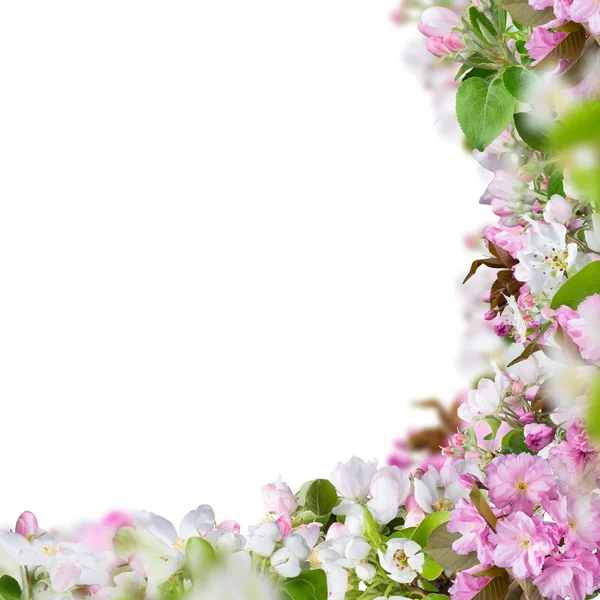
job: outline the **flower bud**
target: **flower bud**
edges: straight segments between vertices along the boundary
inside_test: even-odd
[[[451,32],[444,35],[442,39],[444,44],[449,50],[453,52],[457,52],[465,48],[465,44],[460,34],[456,32]]]
[[[530,449],[536,452],[541,450],[551,443],[554,438],[554,429],[544,424],[531,423],[526,425],[524,429],[525,437],[525,442]]]
[[[441,37],[430,37],[426,43],[426,47],[429,52],[435,56],[439,58],[445,57],[449,54],[449,50],[445,45]]]
[[[535,422],[535,414],[532,412],[527,412],[520,416],[519,421],[521,423],[526,425]]]
[[[281,532],[282,537],[286,537],[291,533],[292,527],[292,522],[291,517],[287,515],[282,515],[276,522]]]
[[[369,581],[373,579],[376,574],[376,570],[375,566],[369,563],[363,563],[365,562],[359,564],[356,568],[356,574],[361,581]]]
[[[465,453],[465,459],[466,457],[469,461],[470,460],[476,464],[481,464],[482,460],[481,456],[479,452],[474,450],[470,450]]]
[[[497,315],[497,312],[494,310],[488,310],[484,315],[484,320],[487,321],[491,321],[495,319]]]
[[[441,38],[452,31],[456,27],[460,26],[460,19],[452,10],[439,6],[435,6],[426,9],[422,14],[421,21],[418,25],[419,31],[428,38],[437,37]]]
[[[452,446],[449,446],[442,448],[441,451],[442,456],[447,457],[445,458],[450,458],[455,456],[455,450]]]
[[[452,436],[451,441],[452,439],[452,444],[457,447],[463,447],[465,442],[469,439],[468,438],[467,436],[461,433],[457,433]]]
[[[523,383],[517,380],[513,382],[512,387],[512,393],[518,396],[522,394],[524,391],[525,387]]]
[[[38,529],[38,523],[36,518],[34,514],[29,511],[24,511],[19,517],[16,524],[15,531],[18,534],[26,538],[28,538],[36,534]]]

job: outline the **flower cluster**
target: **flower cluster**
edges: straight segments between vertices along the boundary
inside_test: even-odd
[[[479,199],[497,218],[482,233],[482,257],[474,261],[465,280],[483,283],[486,289],[470,288],[465,305],[470,329],[463,356],[479,372],[474,329],[495,342],[485,348],[486,360],[473,385],[449,409],[431,399],[421,403],[438,411],[440,425],[411,431],[399,442],[386,467],[354,457],[336,465],[327,479],[313,479],[294,491],[281,478],[262,487],[265,515],[245,531],[236,520],[218,521],[212,508],[204,503],[184,516],[179,527],[152,512],[112,513],[96,524],[61,533],[43,530],[31,512],[24,512],[11,530],[0,531],[0,598],[5,600],[90,599],[307,600],[519,600],[584,600],[600,590],[600,454],[594,441],[600,437],[600,148],[600,5],[597,0],[473,0],[471,5],[428,7],[418,27],[433,58],[457,76],[445,89],[456,91],[456,117],[477,162],[491,173],[491,181]],[[418,7],[419,0],[410,0],[399,18]]]

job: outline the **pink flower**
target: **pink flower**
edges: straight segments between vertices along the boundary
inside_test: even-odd
[[[38,528],[38,523],[36,518],[34,514],[29,511],[24,511],[19,517],[17,521],[15,529],[15,533],[16,533],[26,538],[36,535]]]
[[[282,537],[286,537],[291,533],[292,529],[292,522],[291,517],[287,515],[284,515],[278,518],[276,522],[280,530]]]
[[[479,570],[478,566],[465,571],[459,572],[456,574],[456,578],[452,586],[449,591],[453,600],[472,600],[485,586],[491,579],[491,577],[475,577],[474,574]]]
[[[573,600],[584,600],[590,594],[596,590],[600,570],[597,556],[588,552],[584,552],[574,555],[560,555],[549,557],[545,562],[542,574],[533,581],[545,599],[552,600],[562,600],[567,597]]]
[[[531,423],[526,425],[524,429],[525,441],[528,447],[532,450],[536,452],[540,451],[553,441],[554,437],[554,429],[544,424]]]
[[[262,489],[262,496],[264,505],[267,510],[279,515],[290,515],[297,509],[297,503],[295,497],[289,486],[278,478],[276,482],[265,485]]]
[[[524,228],[519,225],[512,227],[506,226],[500,223],[498,227],[487,226],[484,231],[485,237],[497,246],[507,251],[511,256],[516,257],[517,252],[522,249],[523,246],[522,237],[524,233]]]
[[[573,413],[569,419],[566,430],[567,440],[571,446],[585,453],[594,451],[595,449],[594,445],[590,442],[584,423],[579,414]]]
[[[448,49],[453,52],[457,52],[465,48],[465,44],[462,37],[459,33],[455,32],[451,32],[443,35],[443,42]]]
[[[488,535],[490,542],[496,545],[493,556],[495,565],[502,567],[510,567],[517,579],[523,579],[534,576],[540,575],[545,558],[555,550],[555,543],[539,516],[531,517],[522,512],[518,511],[498,521],[496,527],[497,533]]]
[[[452,29],[460,25],[460,19],[452,10],[439,6],[435,6],[426,9],[422,14],[421,23],[418,24],[419,31],[428,38],[437,37],[441,38],[452,31]]]
[[[504,508],[510,505],[514,511],[521,511],[531,514],[536,504],[543,504],[557,498],[557,486],[555,478],[546,461],[538,456],[523,453],[516,455],[508,455],[496,457],[487,468],[486,484],[489,490],[489,497],[497,508]]]
[[[579,497],[570,496],[562,496],[548,506],[548,512],[559,528],[559,535],[564,538],[565,552],[569,551],[595,550],[600,542],[600,506],[597,498],[593,499],[588,493]]]
[[[596,35],[600,35],[600,4],[594,0],[574,0],[570,8],[570,17],[572,21],[579,23],[587,23],[592,34]]]
[[[593,294],[579,304],[577,311],[563,305],[556,310],[556,317],[560,325],[567,334],[579,348],[582,357],[589,362],[600,367],[600,294]]]
[[[95,523],[86,526],[76,531],[71,540],[81,542],[86,544],[96,552],[113,550],[113,539],[120,528],[133,525],[133,515],[127,512],[115,510],[107,514]]]
[[[595,452],[585,453],[573,446],[567,441],[563,441],[550,449],[548,460],[549,464],[559,481],[559,487],[565,494],[576,488],[581,493],[591,492],[595,486],[598,471],[597,456]]]
[[[549,31],[550,28],[558,26],[557,22],[553,21],[551,23],[538,27],[534,27],[530,39],[526,42],[525,47],[528,51],[529,56],[536,61],[540,61],[548,55],[569,33],[563,32],[559,32]]]
[[[472,503],[461,497],[451,513],[447,528],[450,532],[460,533],[462,537],[453,543],[452,547],[458,554],[465,555],[473,551],[477,552],[480,563],[486,566],[491,563],[493,548],[488,540],[488,536],[491,530],[482,516],[475,508]]]

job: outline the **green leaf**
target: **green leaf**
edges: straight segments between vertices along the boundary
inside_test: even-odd
[[[466,435],[472,445],[477,445],[477,438],[475,433],[473,427],[470,427],[464,431],[464,435]]]
[[[6,600],[16,600],[20,599],[22,594],[20,585],[15,579],[7,575],[3,575],[0,579],[0,597]]]
[[[311,483],[306,492],[304,507],[308,510],[319,516],[323,516],[329,514],[338,502],[338,498],[336,490],[332,483],[325,479],[316,479]]]
[[[472,552],[467,555],[460,555],[455,552],[452,547],[453,542],[461,538],[461,534],[448,532],[446,524],[439,527],[432,532],[425,550],[442,568],[455,572],[463,571],[479,564],[476,553]]]
[[[426,556],[426,558],[423,564],[422,569],[421,576],[430,581],[432,581],[438,578],[444,569],[430,556]]]
[[[313,480],[311,480],[302,484],[302,485],[296,495],[297,502],[300,506],[305,507],[307,493],[310,486],[313,482]]]
[[[534,10],[529,4],[528,0],[506,0],[499,5],[508,11],[512,19],[518,23],[532,27],[536,27],[547,23],[555,18],[552,8],[546,8],[542,10]]]
[[[325,572],[322,570],[312,570],[308,571],[304,571],[296,578],[285,580],[281,585],[284,596],[292,600],[327,600],[328,596],[327,583]]]
[[[426,600],[449,600],[448,596],[441,594],[429,594],[426,596]]]
[[[553,147],[560,150],[572,148],[576,146],[597,142],[600,138],[600,101],[591,101],[578,106],[577,108],[569,112],[561,118],[561,122],[557,124],[551,134]]]
[[[381,543],[382,539],[377,525],[372,515],[367,506],[362,506],[364,520],[363,527],[363,534],[366,539],[373,545],[377,546]]]
[[[497,432],[502,422],[496,417],[491,416],[489,417],[485,417],[484,421],[490,426],[491,432],[490,434],[486,435],[484,439],[487,441],[493,441],[496,437]]]
[[[514,104],[514,99],[506,89],[501,79],[496,79],[491,82],[479,77],[472,77],[461,83],[457,93],[456,103],[457,117],[462,130],[470,144],[479,150],[482,151],[503,132],[511,120]]]
[[[532,453],[525,441],[525,436],[523,431],[516,430],[512,430],[503,437],[499,452],[503,454],[511,454]]]
[[[565,195],[563,182],[564,178],[563,173],[559,170],[555,170],[551,175],[548,180],[547,193],[547,197],[549,200],[552,196],[557,194],[564,197]]]
[[[185,573],[193,583],[198,581],[213,567],[217,560],[214,548],[208,541],[199,537],[192,537],[187,540],[185,551],[185,556],[183,568]]]
[[[503,73],[503,81],[506,88],[513,97],[522,102],[528,102],[528,91],[535,80],[535,76],[529,71],[521,67],[511,66]]]
[[[560,306],[565,305],[575,310],[584,299],[589,296],[600,292],[600,261],[596,261],[589,264],[580,271],[565,281],[555,294],[551,302],[551,308],[556,309]]]
[[[539,591],[531,579],[526,579],[517,581],[523,592],[521,600],[544,600],[544,598]]]
[[[403,538],[412,539],[412,537],[417,528],[415,527],[409,527],[409,528],[398,530],[396,531],[388,537],[388,541],[389,539],[398,538]]]
[[[425,548],[432,532],[439,527],[449,521],[450,517],[450,511],[441,511],[427,515],[412,534],[411,538],[423,548]]]
[[[305,510],[297,513],[294,517],[292,521],[292,525],[294,528],[302,525],[309,524],[317,522],[323,523],[325,519],[323,516],[319,516],[312,512],[313,511]]]
[[[600,371],[594,379],[590,390],[588,408],[588,431],[590,436],[596,443],[600,441]]]
[[[530,113],[518,113],[514,115],[514,120],[516,128],[521,138],[532,148],[546,153],[549,149],[550,143],[550,139],[547,132],[540,128]]]
[[[496,41],[497,33],[492,23],[483,12],[479,11],[476,7],[472,6],[469,10],[469,15],[472,31],[487,45]]]

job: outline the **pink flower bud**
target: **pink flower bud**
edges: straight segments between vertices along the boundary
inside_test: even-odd
[[[495,319],[497,315],[497,312],[494,310],[488,310],[484,315],[484,320],[487,321],[491,321]]]
[[[494,326],[494,330],[496,334],[500,337],[505,337],[512,331],[513,327],[508,321],[504,319],[500,319]]]
[[[410,494],[407,498],[405,504],[405,505],[407,512],[412,511],[410,510],[418,509],[419,507],[418,503],[416,501],[414,494]]]
[[[38,523],[36,518],[34,514],[29,511],[24,511],[19,517],[16,524],[15,531],[18,534],[26,538],[36,534],[38,529]]]
[[[263,486],[262,491],[263,502],[266,509],[278,515],[289,515],[295,511],[297,507],[297,503],[294,495],[289,487],[284,483],[279,480],[276,482]]]
[[[532,412],[526,412],[519,418],[519,422],[526,425],[529,424],[533,423],[535,420],[535,414]]]
[[[291,532],[292,528],[292,522],[291,517],[287,515],[282,515],[276,522],[281,532],[281,535],[284,537],[288,536]]]
[[[513,382],[512,387],[512,393],[518,396],[522,394],[524,391],[525,387],[523,383],[517,380]]]
[[[447,458],[453,457],[455,455],[455,451],[453,447],[452,446],[448,446],[441,449],[441,455]]]
[[[428,51],[436,57],[441,58],[448,55],[449,51],[443,42],[442,37],[430,37],[426,43],[426,47]]]
[[[240,525],[237,521],[233,520],[226,520],[221,523],[217,526],[218,531],[225,533],[234,533],[239,534],[241,529]]]
[[[447,48],[453,52],[457,52],[465,48],[465,44],[460,34],[456,32],[450,32],[443,36],[443,42]]]
[[[468,439],[469,438],[465,435],[460,433],[457,433],[452,436],[452,444],[459,448],[464,446],[464,444]]]
[[[482,297],[482,301],[486,303],[490,301],[491,295],[491,290],[490,292],[489,290],[485,292]]]
[[[413,476],[414,478],[420,480],[425,475],[425,471],[421,468],[418,468],[414,471]]]
[[[530,449],[537,452],[541,450],[551,443],[554,438],[554,429],[544,424],[531,423],[526,425],[524,429],[525,437],[525,442]]]

